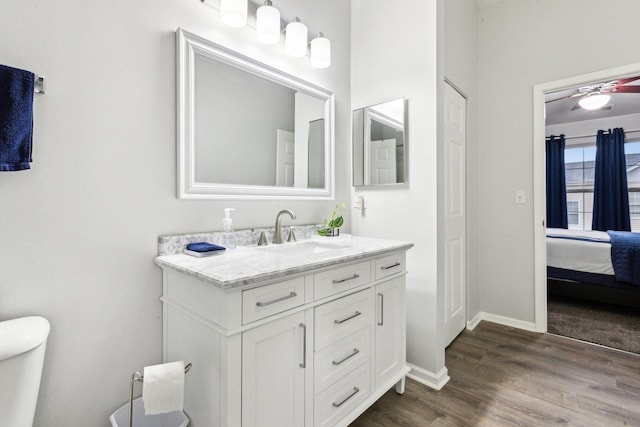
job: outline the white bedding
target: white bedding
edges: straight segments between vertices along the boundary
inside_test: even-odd
[[[547,266],[591,273],[614,275],[613,266],[611,260],[611,247],[609,235],[605,232],[599,231],[592,231],[557,229],[549,228],[547,232]]]

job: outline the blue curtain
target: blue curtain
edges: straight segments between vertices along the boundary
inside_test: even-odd
[[[593,216],[592,229],[604,231],[608,230],[631,231],[629,209],[626,162],[624,148],[625,136],[622,128],[616,128],[606,132],[602,130],[597,131],[596,150]]]
[[[565,147],[565,138],[563,134],[558,137],[552,135],[546,141],[546,193],[547,227],[552,228],[568,228],[568,222],[566,192],[565,169],[564,155]]]

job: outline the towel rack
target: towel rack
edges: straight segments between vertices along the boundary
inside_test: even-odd
[[[44,76],[39,75],[35,75],[35,78],[34,93],[45,94],[46,92],[46,77]]]
[[[131,378],[129,408],[129,427],[133,427],[133,398],[134,386],[135,382],[144,382],[144,376],[139,372],[135,372]],[[184,369],[185,373],[189,372],[192,366],[192,363],[188,363]]]

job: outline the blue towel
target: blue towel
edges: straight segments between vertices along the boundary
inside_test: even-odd
[[[206,242],[199,242],[187,244],[186,249],[195,252],[203,253],[208,252],[225,250],[224,247]]]
[[[611,239],[611,258],[614,269],[616,280],[631,283],[635,285],[640,285],[640,233],[617,231],[607,231]]]
[[[6,66],[0,64],[0,171],[15,171],[29,169],[32,161],[33,99],[34,93],[35,73]]]

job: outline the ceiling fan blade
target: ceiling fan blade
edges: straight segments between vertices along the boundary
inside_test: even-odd
[[[620,85],[624,85],[629,83],[640,79],[640,76],[635,76],[637,77],[633,77],[622,79],[617,80],[617,84]]]
[[[545,103],[549,103],[562,100],[567,99],[573,97],[571,96],[564,96],[566,97],[562,97],[546,101],[545,102]]]
[[[615,89],[615,93],[640,93],[640,86],[618,86],[616,90]]]

